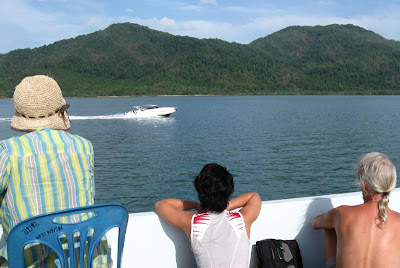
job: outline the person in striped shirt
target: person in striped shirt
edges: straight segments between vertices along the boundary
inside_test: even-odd
[[[0,221],[3,231],[2,241],[7,241],[7,237],[11,229],[18,223],[32,216],[75,207],[90,205],[94,204],[94,156],[92,144],[89,140],[67,132],[70,128],[70,121],[66,110],[69,106],[64,99],[60,88],[55,80],[42,74],[25,78],[16,87],[13,98],[16,111],[11,122],[12,130],[27,132],[27,134],[0,141]],[[34,244],[25,249],[25,263],[27,267],[58,267],[59,261],[52,250],[41,244]],[[112,262],[109,247],[107,241],[103,239],[98,248],[94,261],[94,267],[110,267]],[[7,244],[0,246],[0,267],[7,267]],[[67,219],[69,222],[79,221],[83,215],[74,215]]]

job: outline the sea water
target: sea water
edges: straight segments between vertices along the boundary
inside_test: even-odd
[[[78,134],[88,139],[93,143],[95,154],[96,203],[115,202],[125,205],[130,212],[151,211],[155,202],[161,199],[171,197],[193,200],[197,198],[192,182],[205,163],[215,162],[225,166],[234,175],[235,187],[234,197],[248,191],[256,191],[266,200],[358,191],[354,173],[354,165],[362,154],[373,151],[384,152],[400,169],[400,145],[399,140],[400,96],[203,96],[198,97],[67,98],[67,102],[71,105],[69,112],[72,123],[71,133]],[[125,117],[123,113],[130,110],[132,105],[156,104],[160,106],[175,106],[179,110],[167,118],[134,119]],[[0,139],[23,134],[9,129],[10,120],[14,112],[12,100],[3,98],[0,102]]]

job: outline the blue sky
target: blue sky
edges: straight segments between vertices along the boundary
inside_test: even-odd
[[[111,24],[122,22],[132,22],[177,35],[182,35],[200,38],[217,38],[231,42],[248,43],[291,25],[305,25],[354,24],[375,32],[389,39],[400,40],[400,0],[363,0],[314,0],[304,0],[300,1],[286,0],[171,0],[130,0],[0,0],[0,53],[6,53],[12,50],[22,48],[32,48],[52,43],[56,41],[104,29]]]

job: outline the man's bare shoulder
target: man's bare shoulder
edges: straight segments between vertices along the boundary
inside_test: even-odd
[[[363,204],[359,205],[343,205],[336,208],[336,214],[339,221],[343,223],[349,221],[353,221],[351,220],[355,217],[357,217],[364,212]]]
[[[353,206],[346,205],[342,205],[335,208],[332,208],[328,213],[335,223],[336,221],[347,217],[347,215],[351,215],[352,214],[351,209],[352,211]]]
[[[388,218],[395,223],[399,225],[400,225],[400,214],[399,212],[388,209],[387,211],[388,213]]]
[[[347,212],[356,210],[363,209],[364,205],[365,207],[365,202],[364,204],[352,205],[342,205],[336,208],[338,211],[339,212]]]
[[[348,213],[350,210],[354,209],[355,206],[346,205],[343,205],[339,206],[334,209],[337,214],[340,215]]]
[[[342,205],[337,207],[336,206],[336,210],[341,211],[348,209],[346,208],[350,208],[353,206],[347,205]]]

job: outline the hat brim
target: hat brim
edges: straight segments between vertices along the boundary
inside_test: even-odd
[[[35,131],[40,128],[48,128],[62,130],[70,130],[70,121],[67,112],[65,111],[63,116],[58,113],[56,113],[48,117],[44,118],[26,118],[22,116],[17,112],[14,115],[11,122],[11,127],[13,130],[27,132]]]

